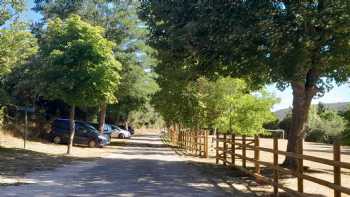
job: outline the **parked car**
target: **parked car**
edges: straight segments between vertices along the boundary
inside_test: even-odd
[[[129,131],[131,135],[134,135],[135,131],[134,130],[131,126],[128,126],[127,130],[126,127],[123,125],[118,125],[118,127],[124,130],[125,130]]]
[[[113,131],[111,135],[113,137],[122,138],[120,139],[129,138],[131,137],[131,133],[128,131],[123,129],[116,125],[110,125],[110,127],[111,127]]]
[[[107,144],[109,143],[108,138],[104,135],[99,134],[99,132],[92,126],[82,121],[75,121],[75,135],[73,141],[74,144],[84,145],[88,145],[90,147],[102,147]],[[51,127],[51,131],[49,135],[51,141],[57,144],[65,143],[66,145],[69,141],[70,132],[69,125],[69,119],[56,119],[52,122]]]
[[[109,124],[104,124],[104,129],[103,134],[107,136],[109,140],[110,142],[111,140],[112,129],[107,125]],[[88,124],[94,127],[99,133],[99,125],[98,123],[94,123],[88,122]]]

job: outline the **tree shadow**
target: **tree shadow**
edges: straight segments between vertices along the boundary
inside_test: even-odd
[[[168,146],[164,144],[159,144],[161,143],[157,144],[147,143],[146,142],[144,143],[128,141],[113,141],[107,146],[117,146],[134,147],[144,147],[161,148],[167,148]]]
[[[22,176],[29,172],[36,171],[51,170],[58,167],[72,162],[73,161],[88,161],[92,159],[84,158],[79,158],[62,155],[56,155],[37,152],[29,150],[14,148],[4,148],[0,147],[0,175],[10,177]]]
[[[58,194],[62,196],[170,196],[211,196],[230,196],[230,194],[220,189],[218,185],[211,182],[196,168],[183,161],[171,161],[148,159],[101,159],[96,166],[80,171],[75,175],[67,177],[60,177],[66,169],[61,167],[55,172],[42,172],[37,176],[33,184],[28,184],[17,187],[4,187],[0,192],[1,196],[21,195],[30,196],[34,196],[40,194],[47,196],[57,196]],[[245,192],[235,191],[241,197],[248,197],[253,195]]]

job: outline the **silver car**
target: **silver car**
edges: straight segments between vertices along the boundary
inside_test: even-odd
[[[111,137],[114,138],[119,138],[123,139],[132,137],[131,136],[131,133],[129,131],[122,129],[119,127],[115,125],[109,125],[111,126],[113,131],[112,130]]]

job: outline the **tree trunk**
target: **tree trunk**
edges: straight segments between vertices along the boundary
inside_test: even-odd
[[[104,103],[100,105],[99,123],[99,130],[102,135],[104,131],[105,118],[106,116],[107,105],[108,104]]]
[[[306,125],[308,117],[308,114],[312,99],[316,92],[316,88],[315,85],[310,85],[308,82],[304,83],[299,81],[295,81],[291,83],[293,94],[293,102],[292,117],[292,121],[290,129],[288,133],[288,139],[287,152],[298,153],[298,149],[297,148],[299,144],[303,143],[303,140],[306,129]],[[292,169],[297,169],[297,159],[290,157],[286,157],[285,162],[284,160],[283,166]]]
[[[67,150],[67,154],[71,154],[71,150],[73,145],[74,136],[75,132],[75,121],[74,123],[75,115],[75,105],[72,105],[71,108],[69,116],[69,120],[70,134]]]
[[[126,130],[128,131],[129,129],[128,130],[129,126],[128,120],[126,120],[125,125]]]

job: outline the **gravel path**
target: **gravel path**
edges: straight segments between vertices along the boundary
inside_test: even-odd
[[[113,153],[97,161],[69,165],[50,171],[35,172],[24,177],[31,183],[22,185],[14,186],[0,187],[0,196],[24,196],[28,197],[35,196],[41,197],[52,196],[80,196],[84,197],[97,196],[143,196],[167,196],[171,197],[182,196],[196,196],[200,197],[211,196],[246,196],[246,194],[238,194],[226,193],[216,184],[202,172],[183,158],[175,154],[173,150],[162,144],[158,136],[149,134],[145,135],[134,136],[126,145],[121,146],[120,141],[112,142],[111,146],[118,146]]]

